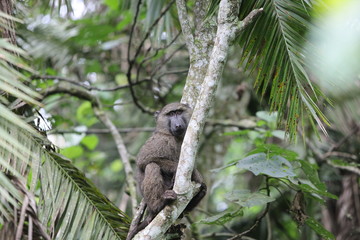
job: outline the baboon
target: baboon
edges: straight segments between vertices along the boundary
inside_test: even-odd
[[[183,140],[192,112],[191,108],[188,105],[179,103],[172,103],[165,106],[162,110],[155,113],[156,123],[156,129],[152,135],[143,146],[138,154],[136,162],[138,170],[137,181],[141,193],[147,206],[147,210],[148,214],[144,221],[140,223],[128,237],[129,240],[138,232],[145,228],[164,207],[174,201],[177,197],[176,193],[172,190],[173,186]],[[195,168],[192,175],[192,181],[202,184],[199,192],[190,202],[184,211],[191,211],[200,201],[206,193],[206,186],[201,175]]]

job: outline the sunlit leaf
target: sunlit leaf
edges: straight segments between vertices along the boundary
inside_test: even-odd
[[[81,141],[81,143],[85,145],[89,150],[94,150],[97,145],[99,141],[98,137],[95,135],[87,135],[89,136],[85,136]]]
[[[83,149],[81,146],[70,146],[72,147],[68,147],[60,150],[60,153],[65,156],[71,159],[74,159],[83,155],[84,150]]]

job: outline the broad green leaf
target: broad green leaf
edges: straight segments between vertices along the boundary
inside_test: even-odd
[[[275,198],[266,195],[258,192],[254,193],[251,193],[250,190],[236,190],[226,193],[225,198],[229,200],[230,201],[235,202],[244,207],[251,207],[256,206],[263,205],[270,202],[275,201]]]
[[[83,124],[87,126],[91,126],[96,123],[98,122],[98,120],[94,115],[92,108],[91,103],[87,101],[85,101],[78,107],[76,115],[78,121]]]
[[[310,227],[323,238],[327,240],[331,240],[336,238],[335,237],[332,233],[327,230],[318,222],[312,217],[308,217],[305,221],[306,224]]]
[[[277,155],[268,157],[265,153],[258,153],[249,156],[239,161],[236,166],[239,168],[246,169],[252,172],[256,175],[263,174],[274,177],[279,178],[293,177],[295,174],[289,161],[282,157]]]
[[[70,146],[72,147],[68,147],[60,150],[60,153],[66,157],[72,159],[74,159],[83,155],[84,150],[83,149],[81,146]]]
[[[95,135],[87,135],[89,136],[85,136],[81,141],[82,144],[86,146],[89,150],[94,150],[97,145],[99,141],[98,137]]]
[[[119,160],[115,160],[111,163],[110,167],[113,172],[120,172],[123,168],[123,163]]]
[[[239,210],[231,212],[229,211],[225,211],[221,213],[215,215],[201,220],[200,223],[202,223],[212,225],[222,225],[230,221],[239,216],[242,216],[243,212],[242,209],[239,209]]]
[[[119,10],[120,2],[120,0],[104,0],[104,3],[112,10]]]

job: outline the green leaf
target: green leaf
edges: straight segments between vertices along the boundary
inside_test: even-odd
[[[115,80],[117,84],[122,85],[126,84],[128,83],[127,76],[124,74],[118,74],[115,76]]]
[[[271,106],[270,110],[279,112],[277,121],[278,125],[285,125],[285,129],[289,134],[290,139],[294,139],[297,133],[297,127],[299,122],[303,121],[309,116],[309,121],[316,121],[322,131],[326,132],[323,124],[329,124],[327,119],[316,103],[319,97],[324,97],[326,101],[330,102],[318,88],[310,81],[310,77],[306,70],[308,67],[309,61],[305,58],[304,47],[306,40],[305,35],[311,25],[311,17],[309,13],[311,9],[311,4],[303,4],[303,1],[290,1],[284,0],[270,1],[257,0],[253,1],[242,1],[240,8],[240,19],[244,19],[253,9],[263,8],[264,10],[260,17],[250,26],[241,33],[238,40],[239,44],[243,49],[243,55],[241,61],[246,69],[252,71],[257,70],[257,75],[255,86],[262,96],[264,96],[270,93],[269,101]],[[313,130],[318,131],[315,125]]]
[[[261,205],[263,205],[267,203],[275,201],[275,198],[266,195],[261,193],[255,192],[257,193],[251,193],[250,190],[235,190],[230,192],[226,193],[225,198],[229,200],[230,201],[235,202],[244,207],[251,207]]]
[[[120,172],[123,168],[123,163],[118,159],[116,160],[115,160],[111,163],[110,167],[113,172]]]
[[[274,177],[279,178],[291,177],[296,176],[289,161],[282,157],[277,155],[268,157],[265,153],[258,153],[249,156],[239,161],[236,166],[240,168],[248,170],[252,172],[256,175],[263,174]]]
[[[123,17],[121,21],[119,21],[119,22],[116,26],[116,30],[120,31],[124,30],[124,28],[130,24],[131,22],[132,24],[133,16],[133,15],[131,11],[125,11],[125,13],[124,11],[122,15]]]
[[[222,135],[227,136],[236,136],[240,135],[239,136],[248,134],[250,131],[251,130],[241,130],[239,131],[230,132],[226,132]]]
[[[104,0],[104,3],[112,10],[119,10],[120,2],[120,0]]]
[[[286,149],[274,144],[261,144],[256,146],[258,147],[249,153],[250,154],[261,153],[265,153],[269,156],[272,156],[279,155],[285,158],[290,161],[293,161],[297,159],[298,155],[296,152]]]
[[[276,123],[277,121],[277,114],[278,116],[277,112],[258,111],[257,113],[256,111],[256,116],[259,118],[264,120],[269,123]]]
[[[315,169],[315,166],[306,161],[302,160],[300,160],[301,167],[305,174],[312,184],[314,184],[315,187],[322,191],[326,191],[326,185],[322,182],[320,180],[318,174],[317,169]]]
[[[89,150],[94,150],[97,145],[99,141],[98,137],[95,135],[87,135],[89,136],[85,136],[81,141],[82,144],[86,146]]]
[[[85,72],[88,73],[89,73],[93,72],[98,73],[102,72],[102,65],[98,62],[100,61],[94,60],[88,60],[87,62],[86,60]]]
[[[60,153],[66,157],[72,159],[74,159],[83,155],[83,151],[84,152],[82,147],[80,146],[73,146],[65,148],[64,148],[60,150]]]
[[[202,223],[210,225],[222,225],[230,221],[239,216],[242,216],[243,214],[242,208],[238,210],[233,212],[227,211],[226,211],[201,220],[200,223]]]
[[[308,217],[305,221],[306,224],[310,227],[318,234],[323,238],[327,240],[331,240],[336,238],[335,237],[332,233],[328,231],[318,222],[313,218],[312,217]]]
[[[87,101],[85,101],[78,107],[76,115],[78,121],[83,124],[87,126],[91,126],[96,123],[98,122],[98,120],[94,115],[92,108],[91,103]]]
[[[325,190],[321,190],[314,188],[309,185],[304,183],[301,183],[297,185],[300,189],[304,192],[315,194],[316,194],[327,197],[334,199],[338,199],[338,197],[337,196],[330,193]]]

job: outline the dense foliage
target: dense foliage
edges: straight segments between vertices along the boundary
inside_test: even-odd
[[[0,237],[27,237],[31,235],[46,239],[124,239],[141,198],[137,193],[134,180],[136,154],[154,129],[153,113],[167,103],[178,101],[186,94],[197,95],[206,72],[218,24],[219,0],[187,1],[187,16],[191,29],[189,36],[177,7],[186,1],[164,0],[158,1],[105,0],[101,1],[6,1],[0,5],[0,170]],[[233,40],[222,76],[200,140],[196,163],[208,186],[208,193],[200,206],[182,221],[189,230],[186,234],[197,239],[313,239],[358,239],[360,222],[359,161],[359,56],[359,16],[352,10],[360,5],[354,1],[319,1],[257,0],[241,2],[238,16],[241,21],[253,10],[262,8],[263,12]]]

